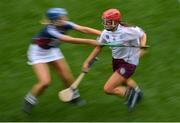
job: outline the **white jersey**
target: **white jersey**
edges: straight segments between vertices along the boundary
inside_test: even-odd
[[[98,41],[100,42],[98,43],[113,43],[130,46],[132,45],[136,46],[140,45],[140,37],[142,37],[144,33],[139,27],[125,27],[121,25],[120,24],[115,32],[104,30],[101,35]],[[110,47],[112,50],[112,57],[115,59],[122,59],[131,64],[137,65],[139,62],[139,56],[140,50],[139,48],[127,47]]]

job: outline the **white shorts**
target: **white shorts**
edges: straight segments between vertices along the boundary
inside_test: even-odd
[[[64,57],[60,49],[58,48],[56,48],[44,49],[35,44],[31,44],[29,47],[27,54],[28,56],[28,64],[33,65],[33,64],[42,63],[46,63],[50,62],[64,58]]]

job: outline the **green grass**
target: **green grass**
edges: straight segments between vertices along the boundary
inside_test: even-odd
[[[1,14],[0,15],[0,30],[1,34],[0,39],[0,97],[0,121],[180,121],[179,112],[180,114],[180,95],[179,91],[180,85],[180,67],[179,63],[180,57],[179,41],[180,37],[179,33],[180,31],[180,3],[176,0],[150,0],[146,1],[142,0],[91,0],[93,1],[85,0],[38,0],[34,1],[30,0],[1,0],[0,5]],[[129,114],[126,107],[123,103],[123,99],[104,94],[103,89],[103,85],[112,73],[111,66],[111,51],[105,47],[99,57],[101,59],[96,63],[80,85],[80,91],[83,98],[87,99],[88,103],[85,107],[75,107],[71,105],[60,102],[57,97],[58,91],[63,88],[61,81],[52,69],[52,84],[40,98],[40,103],[34,110],[32,115],[28,116],[22,113],[20,109],[24,95],[31,89],[32,85],[36,82],[36,78],[30,66],[26,65],[26,53],[31,37],[39,30],[41,26],[39,22],[48,7],[63,7],[68,10],[70,19],[79,24],[96,28],[101,30],[103,28],[101,24],[101,15],[103,11],[109,8],[116,8],[120,9],[123,15],[123,20],[141,27],[145,30],[148,36],[148,43],[151,47],[147,55],[143,58],[142,58],[137,70],[133,77],[137,81],[144,91],[144,100],[137,106],[135,111]],[[61,48],[75,76],[77,77],[81,70],[82,63],[94,47],[84,45],[62,44]],[[82,37],[97,38],[94,36],[90,36],[73,31],[68,34],[77,37]]]

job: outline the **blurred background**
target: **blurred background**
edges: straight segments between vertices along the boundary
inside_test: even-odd
[[[180,64],[180,0],[149,0],[147,1],[141,0],[70,0],[0,0],[0,57],[0,121],[85,121],[110,121],[145,121],[180,121]],[[46,10],[51,7],[59,7],[66,8],[69,13],[70,20],[78,24],[91,27],[102,30],[101,17],[102,12],[110,8],[116,8],[120,10],[123,16],[123,20],[131,24],[137,25],[144,29],[148,37],[147,43],[152,47],[148,49],[148,53],[141,60],[140,64],[133,77],[139,84],[144,93],[144,98],[140,104],[138,104],[134,111],[130,113],[127,111],[127,107],[123,103],[123,99],[113,96],[106,95],[103,91],[103,85],[112,73],[111,64],[111,52],[109,48],[105,47],[99,56],[100,60],[94,65],[79,87],[82,97],[88,101],[87,105],[80,107],[76,107],[59,101],[57,94],[63,87],[61,80],[57,77],[56,72],[52,71],[52,83],[42,96],[41,95],[39,105],[34,109],[33,114],[29,116],[21,112],[21,107],[24,96],[31,88],[36,81],[36,78],[30,66],[26,63],[27,61],[26,52],[32,36],[38,32],[42,26],[39,21],[43,18]],[[93,48],[93,46],[69,44],[64,44],[60,46],[76,78],[81,71],[81,68],[84,61]],[[87,35],[72,31],[68,34],[76,37],[91,38],[97,38],[94,36]]]

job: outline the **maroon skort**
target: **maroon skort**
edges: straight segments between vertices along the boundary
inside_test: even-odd
[[[112,59],[113,71],[115,72],[116,70],[119,74],[128,79],[128,78],[132,76],[135,71],[136,67],[137,66],[126,62],[122,59]]]

